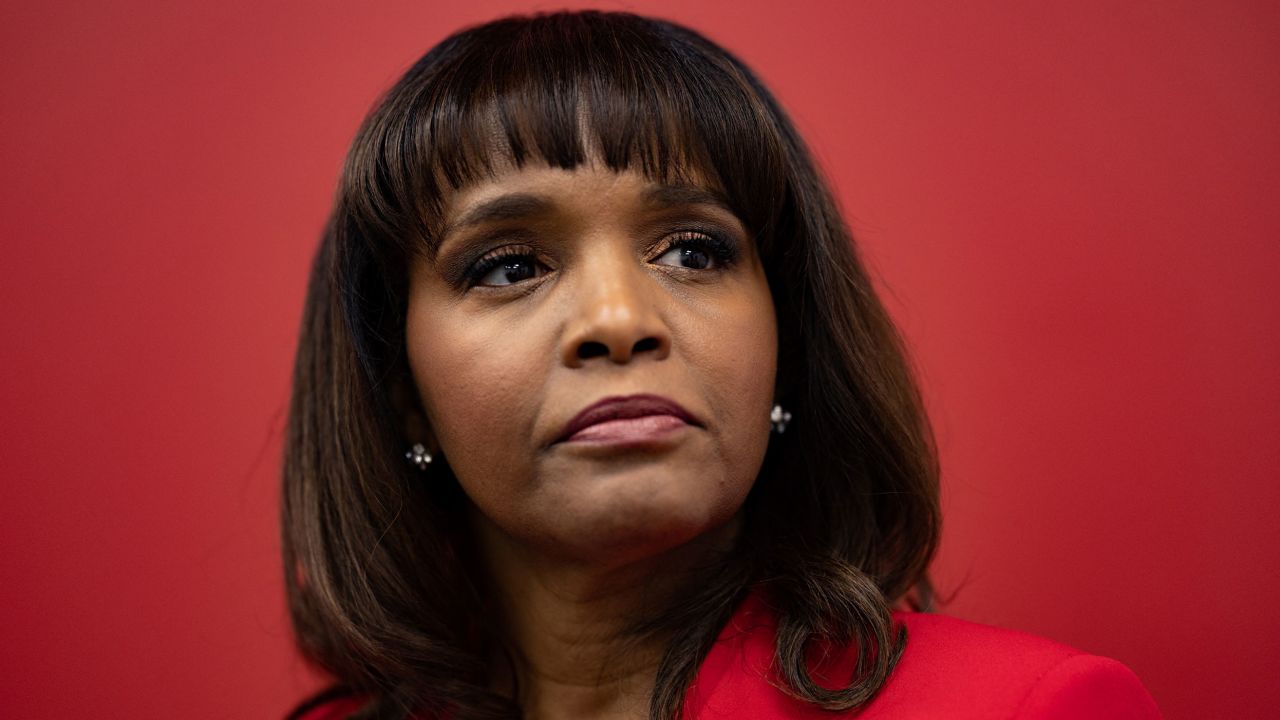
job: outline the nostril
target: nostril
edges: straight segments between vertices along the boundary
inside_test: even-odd
[[[589,341],[581,344],[578,349],[577,353],[580,359],[587,359],[608,354],[608,349],[604,344],[599,342]]]
[[[642,352],[658,348],[659,342],[657,338],[650,337],[641,340],[636,343],[634,347],[634,352]]]

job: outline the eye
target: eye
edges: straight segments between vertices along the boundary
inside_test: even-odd
[[[523,248],[509,247],[500,249],[478,260],[467,274],[468,286],[479,286],[499,287],[511,285],[541,276],[545,272],[545,268],[537,259],[533,253]]]
[[[732,240],[717,234],[710,234],[699,231],[685,231],[676,234],[667,248],[654,262],[658,264],[697,270],[720,269],[734,262],[737,257],[737,246]]]

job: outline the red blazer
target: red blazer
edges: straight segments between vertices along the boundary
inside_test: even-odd
[[[776,621],[761,595],[753,593],[743,602],[722,631],[687,693],[683,716],[688,720],[725,720],[745,718],[765,720],[830,720],[836,716],[866,720],[1006,719],[1010,720],[1121,719],[1147,720],[1161,718],[1155,702],[1135,674],[1120,662],[1082,652],[1051,640],[940,615],[899,611],[893,617],[907,626],[908,642],[900,661],[876,697],[859,712],[833,714],[787,696],[770,683]],[[856,652],[833,652],[814,667],[815,679],[851,677]],[[337,720],[360,706],[356,700],[337,700],[304,713],[303,720]]]

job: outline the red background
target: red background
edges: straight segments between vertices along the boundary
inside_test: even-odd
[[[1280,624],[1277,614],[1280,484],[1280,309],[1273,277],[1280,268],[1280,6],[1267,2],[1006,3],[636,3],[617,6],[688,22],[740,54],[777,92],[818,154],[914,348],[942,446],[947,527],[936,573],[956,615],[1049,636],[1133,666],[1170,717],[1263,717],[1279,706]],[[371,101],[426,49],[458,26],[537,6],[506,2],[266,3],[238,0],[213,3],[7,2],[0,12],[0,234],[4,249],[0,277],[0,465],[0,712],[9,717],[277,717],[315,682],[292,653],[280,591],[275,501],[281,428],[306,271],[346,147]]]

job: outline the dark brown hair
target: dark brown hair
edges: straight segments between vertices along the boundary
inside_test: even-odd
[[[687,686],[738,602],[755,587],[778,612],[777,662],[787,692],[826,709],[849,709],[865,703],[882,686],[906,644],[905,630],[891,623],[890,609],[899,600],[926,607],[931,597],[926,571],[939,536],[938,471],[932,437],[902,344],[857,255],[849,231],[804,144],[771,94],[740,60],[696,32],[665,21],[627,14],[589,11],[506,18],[458,32],[431,49],[380,99],[353,142],[310,279],[296,361],[284,459],[283,540],[288,598],[300,650],[352,692],[368,699],[361,716],[391,718],[447,710],[456,718],[519,717],[516,703],[489,690],[487,658],[503,641],[481,615],[488,596],[465,528],[462,491],[446,464],[425,484],[405,461],[404,407],[417,401],[405,356],[406,269],[416,254],[434,254],[443,196],[491,171],[498,152],[519,166],[536,157],[555,167],[575,168],[595,152],[612,170],[635,169],[660,182],[695,171],[718,187],[755,238],[775,302],[779,328],[778,395],[794,414],[790,431],[774,437],[743,510],[743,525],[731,557],[640,632],[679,629],[661,661],[649,711],[653,720],[677,717]],[[813,681],[805,650],[821,638],[857,648],[857,673],[835,690]]]

